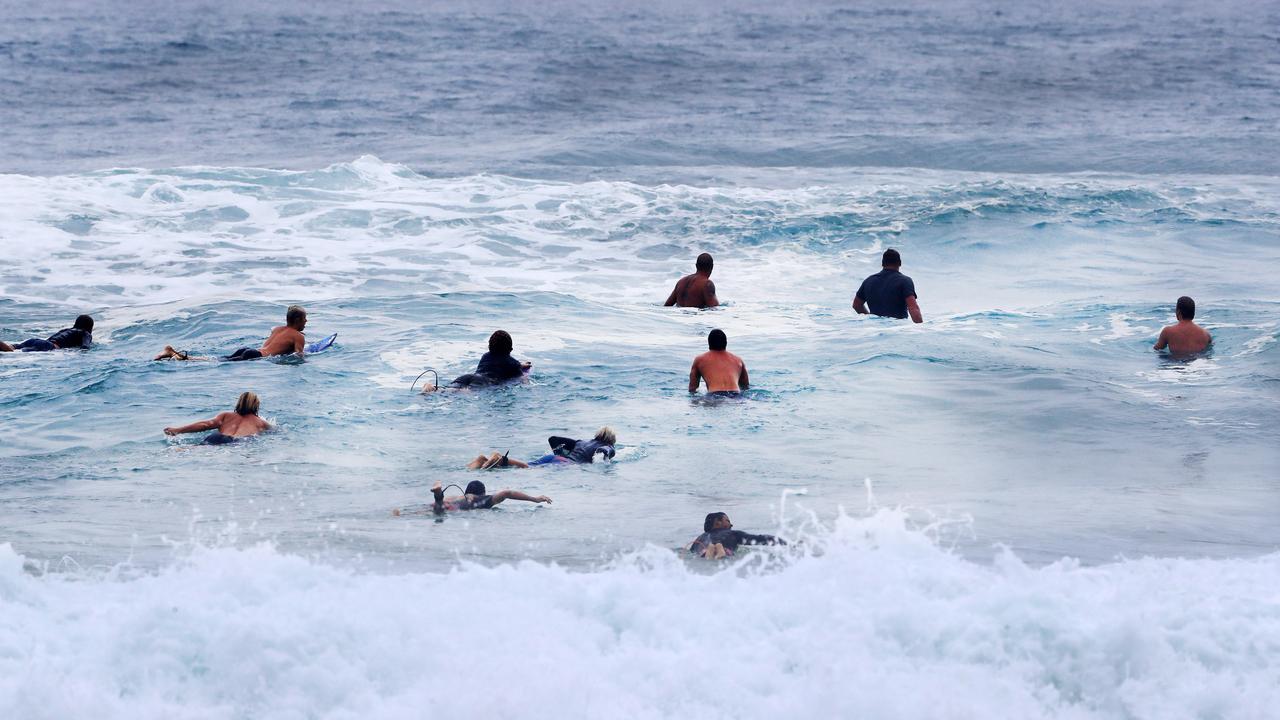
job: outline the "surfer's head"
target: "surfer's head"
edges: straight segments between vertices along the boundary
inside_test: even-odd
[[[717,529],[727,529],[733,527],[726,513],[722,512],[714,512],[708,514],[704,521],[704,532],[710,532]]]
[[[467,495],[471,495],[482,496],[486,494],[486,487],[482,481],[474,480],[469,482],[465,489],[464,493]]]
[[[724,351],[727,347],[727,336],[721,329],[713,329],[708,335],[708,346],[710,350],[717,351]]]
[[[235,412],[240,416],[255,415],[259,412],[260,402],[258,396],[252,392],[245,392],[241,394],[235,407]]]
[[[508,355],[512,352],[513,346],[513,340],[509,333],[503,330],[498,330],[492,333],[488,341],[488,348],[491,353],[503,355]]]
[[[305,326],[307,319],[307,315],[305,309],[300,306],[293,305],[288,307],[286,314],[286,322],[287,326],[296,330],[302,330]]]
[[[616,444],[616,434],[610,427],[606,426],[601,428],[595,435],[594,438],[596,441],[605,445],[612,445]]]
[[[91,332],[94,326],[94,321],[92,317],[88,315],[79,315],[74,322],[74,329],[81,330],[87,332]]]
[[[1195,302],[1190,296],[1181,296],[1176,303],[1176,315],[1179,320],[1190,321],[1194,319],[1196,310],[1195,307]]]
[[[895,249],[892,248],[885,250],[882,256],[882,267],[886,268],[895,269],[900,267],[902,263],[900,253]]]
[[[712,256],[708,253],[701,253],[696,260],[696,271],[710,275],[713,269],[714,263]]]

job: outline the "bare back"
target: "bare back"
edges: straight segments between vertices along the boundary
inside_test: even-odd
[[[302,351],[305,345],[305,339],[303,333],[287,325],[274,328],[260,350],[263,356],[278,356]]]
[[[270,428],[268,423],[255,414],[241,415],[235,412],[222,412],[214,419],[217,424],[216,429],[224,435],[231,437],[245,437],[255,435]]]
[[[712,350],[697,356],[693,362],[690,374],[690,392],[697,392],[700,379],[705,381],[708,392],[732,392],[745,389],[750,385],[744,362],[738,356],[725,350]]]
[[[1171,355],[1190,355],[1204,351],[1211,342],[1211,335],[1205,330],[1193,322],[1186,320],[1170,326],[1163,328],[1154,349],[1161,350],[1167,347]]]
[[[719,305],[718,299],[715,292],[715,287],[709,276],[701,273],[695,273],[681,278],[677,283],[666,303],[667,306],[676,305],[680,307],[691,307],[698,308],[715,307]]]

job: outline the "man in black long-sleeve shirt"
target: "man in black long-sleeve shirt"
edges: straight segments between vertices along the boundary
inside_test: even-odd
[[[707,515],[704,521],[704,533],[697,537],[688,547],[689,552],[708,559],[720,559],[732,555],[740,545],[786,545],[785,541],[770,535],[754,535],[732,529],[732,525],[726,513],[714,512]]]

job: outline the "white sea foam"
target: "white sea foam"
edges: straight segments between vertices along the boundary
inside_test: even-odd
[[[534,562],[488,567],[465,565],[448,574],[377,574],[350,571],[259,548],[201,550],[155,574],[127,571],[31,574],[9,546],[0,547],[0,715],[11,718],[472,717],[599,717],[1150,718],[1263,718],[1280,702],[1280,606],[1274,589],[1280,554],[1252,560],[1130,560],[1089,568],[1068,560],[1034,569],[1003,551],[992,565],[974,564],[944,550],[893,510],[866,519],[841,518],[832,533],[811,539],[806,555],[755,553],[710,574],[652,546],[585,574]]]

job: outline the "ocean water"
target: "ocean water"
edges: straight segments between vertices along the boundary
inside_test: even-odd
[[[47,7],[0,1],[0,340],[49,335],[86,311],[98,320],[91,352],[0,355],[0,718],[493,717],[1266,718],[1280,699],[1280,488],[1280,33],[1275,3],[935,3],[539,4],[70,3]],[[211,356],[259,342],[293,302],[310,310],[309,337],[340,333],[336,348],[300,362],[150,363],[166,343]],[[447,378],[469,371],[498,327],[534,365],[529,383],[482,392],[419,396],[410,386],[429,367]],[[481,451],[540,456],[550,435],[587,436],[608,424],[620,437],[615,463],[474,474],[462,466]],[[928,322],[919,325],[853,315],[850,297],[888,246],[900,249]],[[713,403],[685,392],[689,363],[717,326],[750,368],[747,399]],[[229,409],[244,389],[258,393],[275,431],[232,447],[207,447],[160,431]],[[715,565],[679,553],[711,510],[728,511],[736,527],[799,541]],[[476,479],[553,498],[437,520],[425,511],[431,485]],[[1200,358],[1170,361],[1150,348],[1180,294],[1192,294],[1215,345]],[[660,307],[700,251],[713,252],[722,307],[708,312]]]

